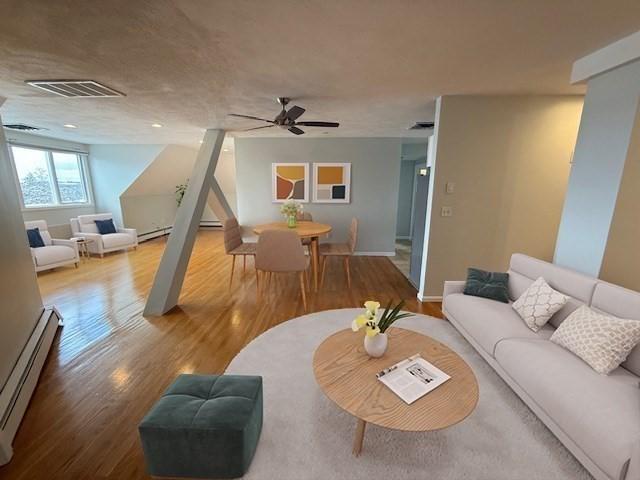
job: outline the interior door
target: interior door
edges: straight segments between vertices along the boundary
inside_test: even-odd
[[[414,193],[412,215],[412,225],[411,238],[412,244],[411,248],[410,271],[410,282],[417,288],[419,288],[421,273],[424,238],[428,197],[429,179],[430,170],[425,163],[415,165]]]

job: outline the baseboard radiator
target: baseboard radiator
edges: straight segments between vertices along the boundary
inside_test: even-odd
[[[62,317],[55,308],[45,308],[5,385],[0,392],[0,466],[9,462],[13,454],[12,443],[21,421],[26,410],[59,325],[62,325]]]

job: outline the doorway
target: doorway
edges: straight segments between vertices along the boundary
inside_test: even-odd
[[[394,264],[416,288],[419,288],[421,274],[423,245],[429,183],[429,171],[427,157],[428,143],[422,138],[420,142],[403,143],[400,174],[400,183],[398,193],[398,207],[396,233],[396,245],[395,256],[391,258]]]

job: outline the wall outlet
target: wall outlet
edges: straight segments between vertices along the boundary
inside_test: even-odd
[[[448,206],[445,206],[441,208],[441,216],[444,217],[452,217],[453,215],[453,211],[452,207]]]
[[[449,194],[453,194],[455,190],[455,183],[451,182],[447,182],[446,185],[446,193]]]

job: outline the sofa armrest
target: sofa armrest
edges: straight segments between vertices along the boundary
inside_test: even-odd
[[[443,293],[443,297],[442,308],[443,314],[446,310],[446,299],[448,295],[455,294],[463,293],[466,282],[464,281],[445,281]]]
[[[34,266],[37,266],[36,258],[35,253],[35,249],[31,247],[30,246],[30,250],[31,256]]]
[[[74,249],[76,258],[80,258],[79,257],[78,245],[77,242],[73,240],[63,239],[52,239],[52,244],[55,245],[63,246],[67,246]]]
[[[463,293],[466,282],[464,281],[445,281],[444,286],[443,297],[443,301],[448,295],[458,293]]]
[[[129,235],[133,238],[134,244],[134,245],[138,245],[138,241],[137,230],[132,228],[119,228],[118,231],[120,233],[124,233]]]

